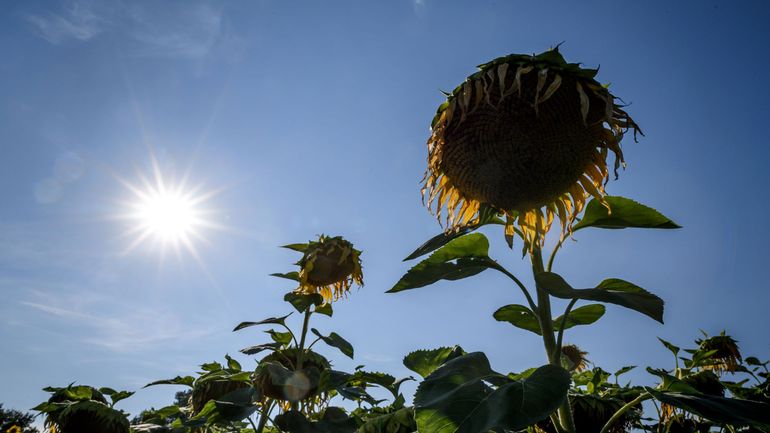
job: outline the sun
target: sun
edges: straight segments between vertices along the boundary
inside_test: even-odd
[[[196,230],[196,226],[201,222],[199,215],[200,211],[196,206],[193,198],[179,190],[165,191],[156,190],[143,194],[136,206],[137,210],[137,215],[141,229],[167,242],[176,242],[188,237]]]
[[[148,244],[164,252],[172,248],[179,256],[183,249],[199,259],[196,244],[207,241],[204,234],[208,230],[222,228],[211,219],[214,213],[206,204],[215,195],[217,191],[204,191],[202,186],[188,187],[188,175],[177,181],[172,175],[163,172],[154,157],[152,163],[152,177],[138,175],[139,182],[120,181],[131,194],[131,198],[124,202],[124,211],[121,217],[129,221],[129,227],[126,234],[131,240],[126,251],[129,252],[141,244]]]

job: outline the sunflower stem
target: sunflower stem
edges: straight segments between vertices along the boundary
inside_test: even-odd
[[[560,353],[562,346],[563,337],[569,314],[571,313],[571,311],[578,299],[572,299],[566,308],[562,318],[555,348],[556,354]]]
[[[648,393],[643,393],[636,398],[630,402],[626,404],[616,411],[612,416],[605,424],[601,429],[600,433],[607,433],[615,422],[629,410],[643,401],[644,401],[649,399],[653,397]]]
[[[304,359],[305,351],[304,347],[309,324],[309,320],[312,313],[309,306],[308,306],[305,312],[298,353],[297,358],[297,364],[294,371],[300,371],[302,368]],[[297,402],[292,402],[291,406],[293,411],[297,409]]]
[[[549,363],[553,365],[561,366],[561,353],[556,351],[556,341],[554,336],[553,323],[550,301],[550,295],[536,283],[538,305],[537,314],[541,329],[544,344]],[[565,402],[557,411],[560,424],[563,430],[569,433],[575,433],[575,427],[571,408],[568,397]],[[530,255],[534,277],[545,271],[541,250],[539,246],[535,246]]]

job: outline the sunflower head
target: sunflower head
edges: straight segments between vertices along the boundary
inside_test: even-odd
[[[321,374],[331,368],[329,361],[321,355],[310,350],[304,350],[302,367],[298,368],[300,350],[296,348],[290,348],[271,353],[262,359],[256,373],[256,382],[266,397],[288,402],[307,401],[312,404],[320,401],[317,394]],[[270,363],[277,364],[287,370],[289,374],[279,374],[271,373]]]
[[[111,433],[129,433],[129,423],[125,414],[108,406],[96,401],[81,401],[66,407],[59,415],[56,424],[56,429],[57,433],[81,433],[88,432]]]
[[[739,367],[742,362],[742,358],[736,340],[729,336],[723,332],[719,335],[695,341],[699,344],[699,350],[704,352],[709,351],[715,351],[711,357],[712,363],[704,366],[703,369],[712,370],[718,373],[726,371],[733,372]]]
[[[615,412],[627,402],[617,398],[605,396],[581,394],[570,394],[569,399],[577,432],[584,433],[598,433]],[[624,433],[629,432],[639,424],[642,412],[639,407],[635,407],[630,410],[624,412],[620,419],[616,420],[609,429],[609,433]],[[536,424],[534,429],[540,433],[557,433],[549,418]]]
[[[321,234],[317,241],[311,241],[306,244],[294,245],[293,247],[302,251],[304,255],[297,264],[300,268],[299,275],[299,286],[295,291],[305,294],[321,294],[327,303],[334,301],[345,295],[354,283],[361,287],[363,283],[363,279],[360,256],[361,251],[355,249],[352,243],[340,237],[329,237]]]
[[[588,352],[583,351],[576,345],[570,344],[562,346],[562,360],[568,370],[577,372],[584,371],[587,367],[589,362],[586,356]]]
[[[507,216],[506,235],[512,236],[517,230],[529,248],[542,244],[544,235],[558,216],[564,236],[590,196],[602,201],[608,175],[607,158],[610,151],[615,155],[614,172],[624,163],[620,142],[629,129],[640,133],[638,126],[616,102],[616,97],[594,79],[597,70],[581,68],[579,64],[566,62],[556,47],[538,55],[511,55],[495,59],[483,65],[452,92],[438,109],[431,125],[431,135],[428,141],[428,165],[424,179],[423,198],[441,222],[443,210],[448,230],[455,229],[474,222],[483,208],[489,207]]]
[[[22,429],[21,427],[17,425],[14,425],[7,429],[5,433],[22,433]]]
[[[222,380],[207,380],[194,385],[190,399],[193,415],[198,414],[210,400],[216,400],[221,398],[230,393],[249,386],[246,382],[224,379]]]

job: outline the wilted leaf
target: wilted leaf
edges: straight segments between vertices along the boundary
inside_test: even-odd
[[[172,379],[160,380],[148,384],[143,387],[144,388],[151,386],[164,384],[181,385],[192,387],[195,380],[195,378],[191,376],[186,376],[182,377],[178,376]]]

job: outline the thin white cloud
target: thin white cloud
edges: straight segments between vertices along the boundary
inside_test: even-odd
[[[109,300],[92,298],[91,302],[76,301],[83,296],[79,293],[71,293],[67,295],[54,295],[50,293],[32,292],[33,300],[20,301],[21,305],[40,311],[65,324],[82,326],[86,329],[81,332],[82,342],[98,346],[116,353],[133,353],[153,348],[172,340],[178,343],[189,342],[210,335],[212,330],[194,327],[173,313],[146,307],[129,306],[123,301],[118,309]]]
[[[415,13],[421,13],[424,9],[426,2],[426,0],[413,0],[413,6]]]
[[[182,8],[173,8],[159,14],[158,11],[135,6],[130,9],[129,15],[131,19],[127,33],[136,41],[140,42],[141,54],[151,56],[162,56],[192,58],[200,58],[208,56],[224,43],[228,43],[233,40],[233,36],[225,30],[222,10],[214,8],[206,4],[191,5],[187,4]]]
[[[44,15],[28,15],[27,20],[33,28],[37,34],[49,42],[57,45],[69,40],[88,41],[103,31],[104,21],[92,9],[88,4],[78,1],[73,2],[60,13],[54,13],[50,12]]]

